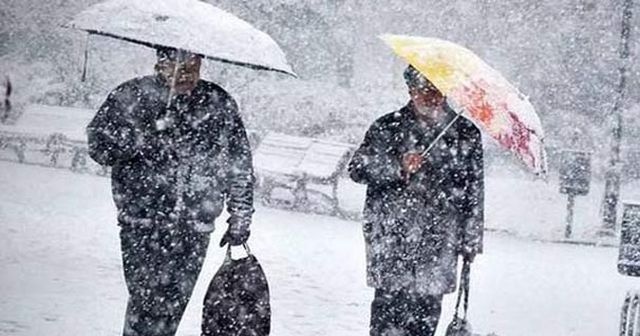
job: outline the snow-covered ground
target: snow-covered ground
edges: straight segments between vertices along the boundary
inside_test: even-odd
[[[121,273],[118,233],[108,179],[53,169],[0,162],[0,330],[1,335],[119,335],[125,307],[126,291]],[[617,334],[620,309],[626,291],[640,287],[640,279],[627,278],[616,274],[616,249],[544,243],[497,233],[487,233],[485,254],[478,258],[473,271],[470,319],[477,332],[516,336],[565,335],[596,336]],[[273,313],[273,336],[297,335],[367,335],[369,303],[373,293],[365,285],[364,250],[359,223],[321,216],[298,214],[258,207],[252,233],[251,246],[264,267],[271,284]],[[536,182],[492,178],[487,181],[487,226],[517,232],[522,237],[555,235],[563,230],[564,203],[553,187]],[[213,236],[204,270],[182,323],[179,335],[199,335],[201,303],[207,284],[223,259],[223,251],[216,246],[222,230],[218,230]],[[577,224],[577,231],[586,232],[596,224],[598,191],[578,201]],[[439,336],[451,317],[455,297],[449,295],[445,302]],[[359,189],[350,189],[347,205],[357,207]]]

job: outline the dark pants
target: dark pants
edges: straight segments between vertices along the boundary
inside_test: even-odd
[[[380,289],[376,289],[374,298],[371,308],[371,313],[370,336],[431,336],[435,333],[441,312],[442,296],[421,296],[410,292],[398,291],[387,291]]]
[[[159,225],[154,228],[133,228],[123,225],[120,232],[124,274],[129,294],[123,336],[174,336],[177,328],[191,295],[204,261],[209,240],[209,233],[197,233],[190,228],[163,228]]]

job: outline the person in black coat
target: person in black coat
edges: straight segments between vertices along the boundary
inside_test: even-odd
[[[221,214],[225,201],[229,215],[228,228],[220,244],[241,245],[248,240],[253,211],[253,196],[254,180],[251,153],[247,136],[234,99],[224,90],[215,84],[200,79],[201,56],[169,48],[159,48],[156,74],[127,81],[111,92],[87,128],[90,157],[100,164],[111,166],[112,190],[119,223],[124,272],[129,294],[124,331],[125,336],[174,335],[202,266],[215,220]]]
[[[446,130],[446,126],[457,116],[439,90],[411,65],[404,73],[412,99],[406,106],[377,120],[366,133],[364,141],[354,155],[349,165],[350,176],[355,182],[367,185],[367,192],[363,228],[366,248],[368,285],[376,289],[371,311],[370,335],[433,335],[439,320],[443,295],[454,292],[456,285],[458,256],[471,262],[482,249],[484,187],[483,182],[483,152],[480,130],[466,119],[460,117]],[[421,154],[432,144],[436,144],[425,157]],[[436,141],[437,136],[444,130],[444,136]]]

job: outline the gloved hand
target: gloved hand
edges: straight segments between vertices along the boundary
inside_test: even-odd
[[[463,261],[471,263],[473,262],[477,253],[476,252],[476,251],[470,248],[464,247],[462,247],[459,253],[462,256],[463,260]]]
[[[248,239],[250,235],[250,220],[240,218],[235,216],[231,216],[227,221],[229,225],[227,230],[223,236],[220,242],[220,247],[224,247],[227,243],[231,246],[238,246],[244,244]]]
[[[464,253],[463,256],[463,261],[470,263],[472,263],[474,261],[476,254],[474,253]]]

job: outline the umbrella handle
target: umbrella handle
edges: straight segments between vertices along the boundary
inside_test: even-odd
[[[166,107],[168,110],[171,106],[171,101],[173,97],[175,94],[175,87],[177,83],[178,70],[179,68],[180,57],[178,56],[176,61],[174,65],[174,72],[167,98],[167,102]],[[181,52],[179,49],[177,52]]]
[[[231,245],[227,244],[226,259],[225,261],[230,261],[232,260],[231,249]],[[246,252],[248,256],[252,256],[253,255],[249,246],[247,243],[243,243],[242,245]]]
[[[456,115],[445,127],[431,143],[426,150],[424,150],[421,154],[422,158],[426,158],[430,151],[434,148],[437,143],[454,124],[462,115],[464,112],[462,113],[456,113]],[[410,183],[414,175],[409,175],[408,173],[405,179],[405,183]]]

